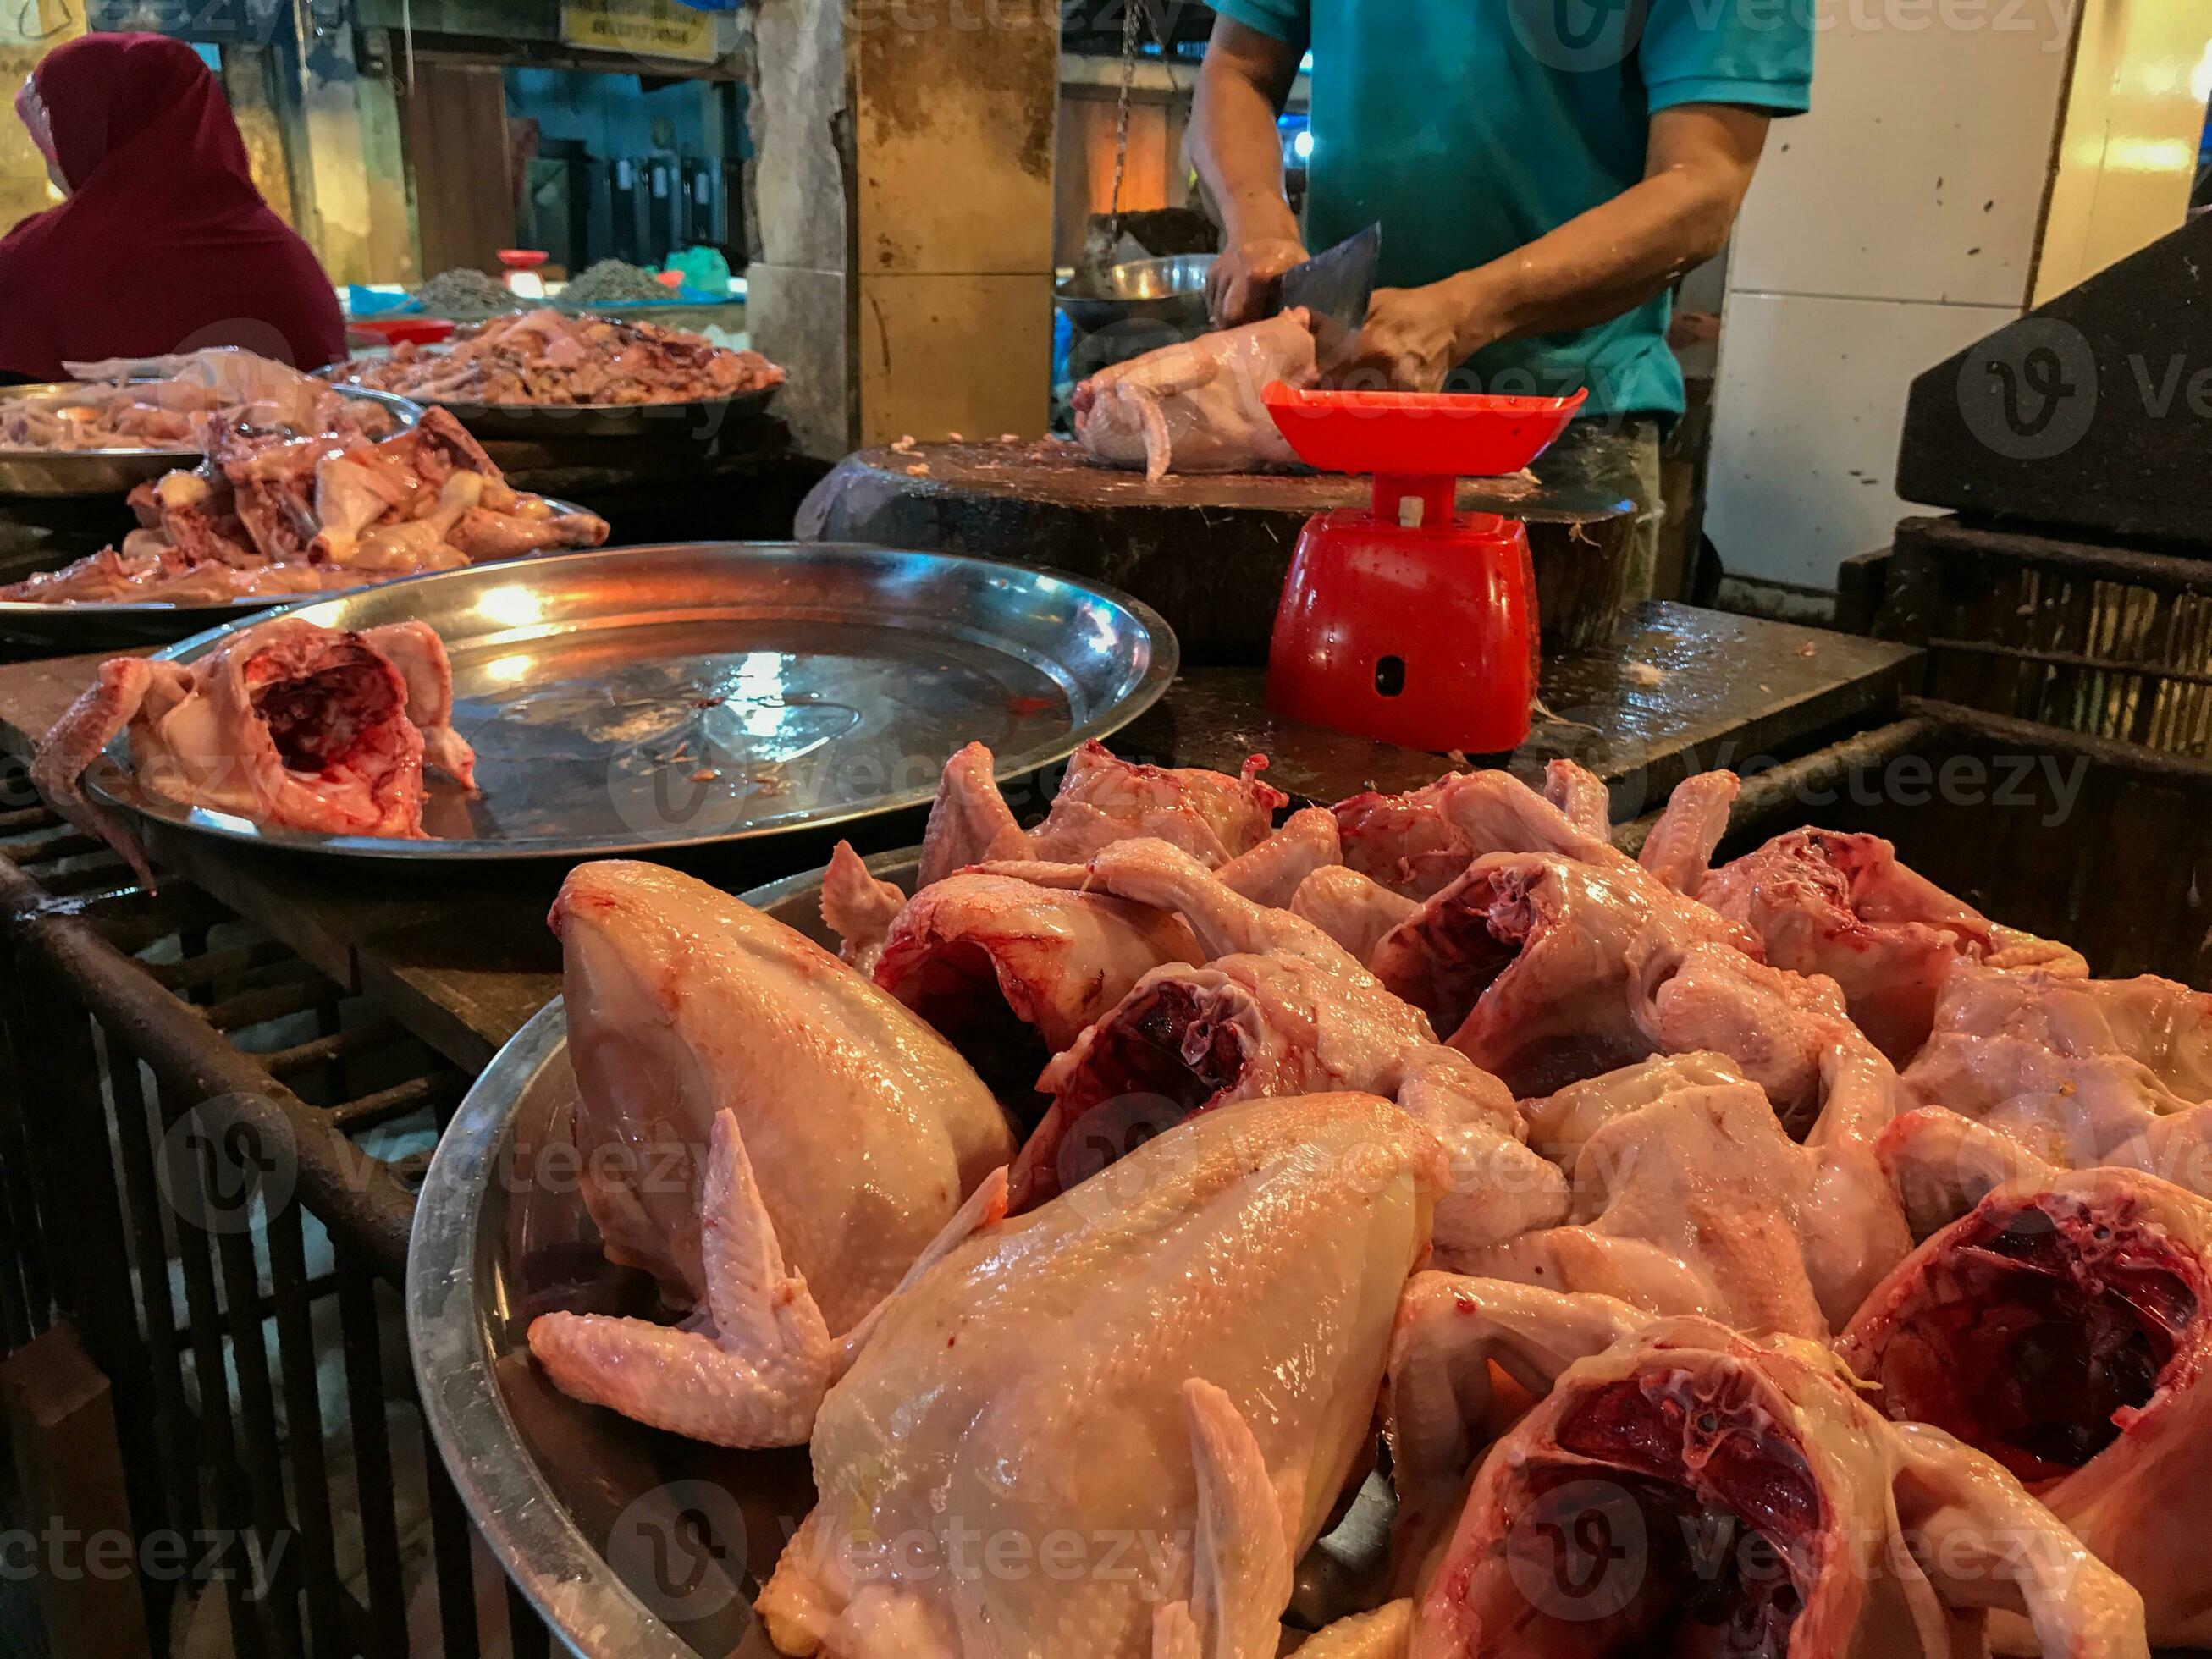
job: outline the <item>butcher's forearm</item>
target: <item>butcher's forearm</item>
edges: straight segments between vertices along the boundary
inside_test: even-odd
[[[1276,108],[1267,91],[1243,72],[1210,68],[1201,72],[1192,114],[1188,144],[1193,162],[1221,217],[1226,245],[1274,239],[1297,241],[1300,232],[1285,199]]]
[[[1590,327],[1618,316],[1660,293],[1724,245],[1735,208],[1736,193],[1672,174],[1656,175],[1504,257],[1446,280],[1462,316],[1462,356],[1468,355],[1498,340]]]

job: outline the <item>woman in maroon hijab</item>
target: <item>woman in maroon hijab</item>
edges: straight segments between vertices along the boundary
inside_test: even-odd
[[[64,362],[154,356],[219,345],[238,345],[307,369],[344,356],[343,319],[331,287],[307,245],[270,210],[252,182],[244,144],[213,74],[188,45],[154,33],[98,33],[76,38],[46,55],[16,97],[16,109],[68,200],[21,222],[0,241],[0,370],[39,381],[64,377]]]

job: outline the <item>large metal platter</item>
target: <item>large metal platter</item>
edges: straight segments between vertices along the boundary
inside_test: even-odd
[[[528,1322],[555,1308],[653,1315],[653,1292],[641,1273],[608,1266],[575,1186],[569,1126],[577,1086],[568,1054],[565,1007],[557,998],[522,1028],[477,1079],[442,1136],[417,1202],[404,1290],[410,1341],[426,1419],[464,1504],[510,1577],[572,1650],[590,1659],[769,1659],[775,1652],[748,1610],[787,1539],[812,1506],[815,1496],[805,1449],[737,1453],[665,1435],[561,1396],[529,1358]],[[1344,1519],[1300,1564],[1291,1620],[1308,1629],[1373,1601],[1395,1508],[1386,1481],[1372,1476]],[[747,893],[746,900],[824,944],[834,944],[818,918],[819,872]],[[910,884],[919,854],[908,848],[868,860],[878,876]]]
[[[199,604],[159,601],[74,601],[47,603],[0,599],[0,639],[45,647],[52,654],[74,654],[99,650],[171,644],[213,629],[264,619],[277,609],[363,592],[382,584],[374,582],[328,592],[289,593]],[[575,504],[548,496],[548,503],[564,514],[582,511]]]
[[[764,410],[779,388],[773,386],[720,399],[605,404],[490,404],[425,398],[420,401],[448,409],[478,440],[545,442],[580,437],[676,440],[704,444],[715,438],[728,423],[747,418]]]
[[[126,493],[140,483],[198,465],[203,452],[189,446],[174,448],[94,449],[70,452],[0,447],[0,495],[54,498]],[[381,404],[392,410],[404,428],[416,424],[422,406],[403,397],[361,386],[340,386],[337,389],[347,396]],[[68,391],[77,383],[64,382],[0,387],[0,399]]]
[[[1173,680],[1177,648],[1158,615],[1124,595],[1048,573],[991,562],[847,544],[690,544],[550,556],[415,578],[288,610],[319,624],[355,629],[416,618],[436,627],[453,662],[457,728],[477,749],[478,796],[434,780],[421,841],[266,830],[245,819],[147,797],[111,762],[88,775],[94,793],[179,828],[272,847],[414,861],[582,856],[674,848],[834,824],[927,802],[946,757],[972,739],[992,746],[1003,777],[1032,772],[1136,718]],[[189,662],[219,647],[234,629],[190,639],[162,654]]]

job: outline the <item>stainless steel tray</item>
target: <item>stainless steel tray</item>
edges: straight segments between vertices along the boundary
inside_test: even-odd
[[[0,447],[0,495],[52,498],[126,493],[138,483],[198,464],[202,452],[189,446],[174,448],[100,449],[65,452]],[[411,428],[420,418],[422,406],[403,397],[361,386],[340,386],[337,389],[348,396],[382,404],[392,411],[404,428]],[[0,388],[0,399],[66,391],[76,383],[64,382]]]
[[[556,998],[511,1038],[471,1090],[441,1138],[418,1199],[404,1291],[410,1341],[426,1420],[465,1505],[510,1577],[570,1649],[589,1659],[769,1659],[775,1654],[749,1607],[815,1496],[805,1449],[736,1453],[658,1432],[559,1395],[532,1362],[526,1344],[530,1320],[557,1307],[652,1315],[653,1292],[641,1273],[608,1266],[574,1182],[569,1124],[577,1090],[566,1046],[565,1007]],[[1395,1508],[1386,1481],[1373,1476],[1340,1524],[1299,1565],[1291,1621],[1310,1629],[1372,1601]],[[817,872],[749,891],[744,899],[827,945],[836,943],[819,921]],[[868,860],[878,876],[909,883],[918,853],[908,848]]]
[[[1174,637],[1155,612],[1113,592],[1023,567],[930,554],[819,544],[700,544],[561,554],[405,580],[288,610],[325,625],[357,629],[416,617],[439,629],[453,663],[457,727],[477,750],[477,797],[434,780],[425,817],[428,841],[267,831],[245,819],[145,797],[111,760],[87,776],[94,792],[170,825],[262,845],[396,860],[454,860],[641,852],[829,825],[927,802],[945,757],[971,739],[991,744],[1005,777],[1036,770],[1133,720],[1167,689],[1177,664]],[[216,648],[232,629],[198,635],[162,654],[189,662]]]
[[[75,654],[99,650],[171,644],[213,629],[265,619],[274,611],[293,605],[320,602],[367,591],[383,583],[370,582],[357,587],[317,593],[279,594],[213,603],[184,604],[165,601],[73,601],[50,603],[0,599],[0,639],[43,647],[55,654]],[[548,502],[563,514],[581,511],[575,504],[548,496]],[[395,575],[386,581],[409,579]]]
[[[780,387],[773,386],[726,398],[615,404],[503,404],[422,399],[448,410],[479,440],[544,442],[572,438],[683,439],[705,444],[729,423],[763,411]]]

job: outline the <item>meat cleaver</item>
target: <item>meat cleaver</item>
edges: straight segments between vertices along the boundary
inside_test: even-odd
[[[1309,311],[1314,325],[1317,358],[1324,370],[1345,356],[1364,324],[1376,283],[1381,232],[1379,222],[1285,271],[1280,277],[1279,310],[1302,306]]]

